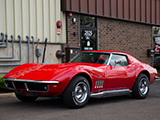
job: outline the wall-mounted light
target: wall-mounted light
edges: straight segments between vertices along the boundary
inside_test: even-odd
[[[149,57],[153,57],[155,53],[155,51],[150,49],[148,49],[147,52],[147,56]]]
[[[72,23],[75,24],[76,22],[76,18],[72,18]]]
[[[57,27],[60,28],[62,27],[62,23],[59,19],[57,22]]]

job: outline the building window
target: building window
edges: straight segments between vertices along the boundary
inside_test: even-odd
[[[80,24],[81,26],[90,27],[96,27],[96,23],[95,25],[96,22],[95,17],[85,16],[81,15],[80,18]]]
[[[89,16],[80,15],[80,34],[81,32],[80,36],[81,34],[80,38],[80,42],[81,50],[96,50],[97,48],[97,21],[95,17]]]

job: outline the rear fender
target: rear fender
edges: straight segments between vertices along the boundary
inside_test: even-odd
[[[150,83],[150,75],[148,71],[144,69],[143,69],[136,74],[136,78],[141,74],[143,73],[144,74],[148,77]]]

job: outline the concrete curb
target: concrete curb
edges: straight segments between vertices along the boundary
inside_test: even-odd
[[[15,93],[13,92],[11,93],[0,93],[0,97],[15,97]]]

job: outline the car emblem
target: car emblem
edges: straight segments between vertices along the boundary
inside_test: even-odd
[[[19,75],[22,76],[24,76],[24,74]]]

